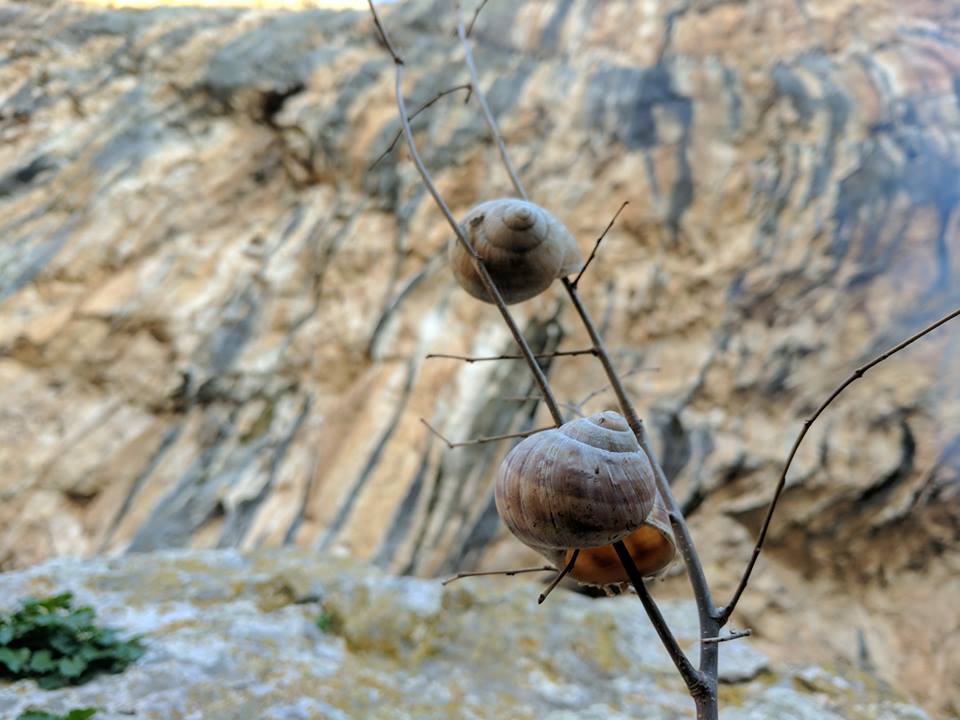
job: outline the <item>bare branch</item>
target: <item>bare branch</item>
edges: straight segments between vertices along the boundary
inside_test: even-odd
[[[380,36],[391,55],[396,65],[402,66],[404,63],[389,38],[382,24],[377,11],[372,0],[367,0],[372,14],[376,28]]]
[[[804,423],[800,432],[794,442],[780,476],[749,562],[729,603],[720,611],[718,616],[721,626],[728,621],[748,583],[752,572],[761,552],[778,501],[786,485],[787,474],[803,440],[810,428],[831,403],[847,388],[871,369],[946,323],[960,315],[960,307],[882,353],[869,362],[853,371],[851,375],[839,385]]]
[[[474,577],[499,575],[510,576],[527,573],[542,572],[558,572],[557,568],[549,565],[544,566],[523,568],[508,570],[484,571],[462,572],[444,580],[441,584],[445,586],[459,579]]]
[[[422,104],[408,117],[408,121],[411,121],[442,98],[453,93],[463,90],[467,90],[467,96],[464,102],[468,102],[472,93],[472,86],[468,83],[464,83],[438,92],[433,98]],[[398,129],[390,144],[375,160],[368,168],[368,171],[373,170],[395,147],[397,143],[401,138],[403,133],[402,129]]]
[[[430,431],[451,449],[497,441],[516,438],[522,438],[556,428],[554,426],[542,427],[527,431],[493,436],[482,436],[471,440],[458,442],[452,442],[443,435],[424,418],[420,418],[420,422],[426,426]]]
[[[639,597],[657,633],[671,658],[684,680],[692,696],[696,697],[709,690],[709,684],[705,682],[704,677],[692,664],[683,652],[656,604],[647,590],[641,575],[628,551],[621,540],[612,544],[624,569]]]
[[[572,287],[577,288],[580,280],[587,268],[594,259],[600,244],[614,224],[616,220],[623,210],[629,203],[629,201],[624,201],[596,241],[594,246],[588,258],[583,267],[571,283]]]
[[[749,629],[738,631],[731,629],[728,635],[722,636],[703,638],[702,643],[718,643],[730,641],[751,636],[753,631]]]
[[[488,0],[483,0],[476,9],[472,18],[466,30],[466,35],[468,38],[471,34],[480,13],[488,2]]]
[[[500,292],[467,236],[454,217],[436,187],[417,149],[415,140],[408,120],[408,115],[402,91],[404,64],[390,44],[379,20],[372,0],[368,0],[377,27],[391,51],[395,61],[395,92],[401,126],[411,156],[425,186],[446,219],[458,240],[470,256],[476,271],[487,293],[496,306],[524,357],[552,417],[557,425],[563,424],[563,418],[544,373],[536,361],[530,348],[506,305]]]
[[[581,408],[590,400],[606,391],[611,389],[611,385],[609,382],[592,390],[577,403],[577,407]],[[657,367],[646,368],[642,367],[637,367],[620,374],[621,379],[635,375],[641,372],[659,372],[661,368]]]
[[[426,354],[425,359],[454,359],[463,361],[469,363],[504,360],[526,359],[523,355],[515,354],[503,354],[496,356],[488,356],[474,357],[440,353]],[[566,351],[559,351],[533,355],[537,359],[546,359],[560,357],[587,355],[596,355],[595,349],[591,348],[587,349]]]
[[[567,574],[571,572],[580,553],[580,549],[574,549],[571,558],[567,564],[556,576],[542,593],[538,596],[538,604],[542,604]]]
[[[518,194],[526,201],[527,196],[517,173],[508,154],[502,135],[490,109],[485,96],[479,86],[478,73],[464,26],[462,5],[458,1],[457,5],[458,19],[458,35],[465,54],[465,59],[470,75],[474,93],[479,103],[484,116],[500,154],[501,159],[509,176]]]

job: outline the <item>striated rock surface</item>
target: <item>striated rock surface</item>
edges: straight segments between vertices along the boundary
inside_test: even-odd
[[[43,692],[29,680],[0,686],[0,709],[11,718],[30,705],[62,713],[73,707],[98,707],[98,720],[130,718],[236,720],[350,719],[439,720],[524,718],[681,720],[691,716],[693,704],[635,597],[594,600],[560,590],[539,608],[531,582],[477,580],[443,588],[438,581],[392,577],[352,561],[320,561],[310,551],[284,550],[245,555],[228,550],[163,552],[114,560],[54,561],[28,570],[0,575],[0,597],[9,598],[69,589],[97,610],[99,620],[145,635],[147,655],[120,675],[102,676],[79,688]],[[725,719],[778,718],[794,720],[929,720],[927,715],[859,676],[841,677],[816,667],[778,668],[743,641],[723,649],[730,680],[722,685]],[[690,603],[677,603],[665,608],[685,646],[694,643],[697,631]]]
[[[454,439],[513,431],[541,423],[526,373],[517,365],[422,359],[425,352],[500,354],[512,346],[494,311],[455,288],[441,261],[448,232],[401,150],[367,170],[396,132],[391,66],[363,13],[171,9],[104,11],[54,3],[11,3],[0,6],[0,454],[0,564],[15,569],[54,556],[193,547],[307,546],[325,554],[338,547],[394,571],[424,575],[525,561],[524,551],[502,532],[492,504],[491,471],[506,448],[491,445],[448,451],[416,421],[424,416]],[[649,2],[489,2],[476,28],[476,53],[485,87],[531,195],[566,222],[585,250],[623,200],[631,202],[580,285],[655,436],[722,600],[741,570],[780,464],[803,419],[852,368],[958,303],[960,141],[960,13],[954,4],[927,0],[681,1]],[[754,628],[758,645],[773,657],[828,663],[840,659],[907,691],[937,713],[960,714],[960,436],[959,331],[949,327],[858,382],[813,430],[800,456],[759,572],[735,622]],[[455,212],[510,190],[475,105],[448,96],[414,122],[425,156]],[[466,79],[447,2],[404,3],[384,17],[408,60],[411,107]],[[516,309],[537,350],[582,347],[587,340],[558,292]],[[604,383],[589,357],[551,362],[549,372],[563,398],[576,401]],[[601,393],[583,407],[594,413],[613,401]],[[679,579],[663,590],[686,593]]]

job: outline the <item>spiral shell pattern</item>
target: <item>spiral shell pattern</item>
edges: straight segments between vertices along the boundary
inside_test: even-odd
[[[461,226],[507,304],[513,304],[533,297],[546,290],[555,279],[577,272],[583,266],[583,259],[575,240],[563,224],[547,211],[531,202],[514,199],[499,199],[485,202],[473,208],[462,220]],[[456,238],[452,238],[449,248],[450,263],[457,281],[471,296],[492,303],[469,254]]]

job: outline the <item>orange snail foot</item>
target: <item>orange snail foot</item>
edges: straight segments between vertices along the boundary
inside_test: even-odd
[[[675,550],[670,540],[658,529],[649,525],[644,525],[622,541],[643,577],[653,575],[668,566],[673,559]],[[605,585],[630,582],[612,545],[594,548],[581,549],[574,567],[569,574],[573,578],[581,583],[593,585]],[[573,550],[566,550],[561,567],[570,561]]]

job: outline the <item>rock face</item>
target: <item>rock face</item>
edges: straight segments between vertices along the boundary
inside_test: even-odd
[[[391,67],[364,13],[171,9],[99,12],[55,3],[6,3],[0,14],[0,280],[0,563],[14,569],[54,556],[194,547],[307,546],[325,554],[338,547],[394,571],[424,575],[525,561],[524,551],[502,532],[492,503],[491,471],[507,448],[490,445],[448,451],[416,421],[423,416],[456,440],[519,430],[542,423],[527,374],[516,364],[423,360],[424,353],[500,354],[513,348],[494,310],[457,289],[442,264],[448,231],[401,150],[368,169],[397,131]],[[780,465],[804,417],[857,365],[959,302],[957,204],[960,199],[960,13],[954,4],[922,0],[693,1],[649,3],[489,2],[476,28],[476,54],[485,87],[529,192],[568,225],[585,251],[622,201],[631,202],[580,285],[657,440],[658,451],[687,511],[721,601],[741,571]],[[801,452],[759,571],[737,619],[774,658],[851,663],[911,693],[936,712],[960,713],[960,474],[959,330],[949,327],[859,381],[814,428]],[[447,96],[414,121],[425,158],[455,213],[511,191],[476,107]],[[409,62],[407,93],[411,108],[466,78],[447,2],[407,2],[384,17]],[[558,292],[517,306],[517,315],[536,350],[583,347],[587,338]],[[605,381],[589,357],[548,363],[559,395],[576,402]],[[608,393],[586,403],[586,413],[613,406]],[[687,592],[678,579],[665,592]]]
[[[441,720],[513,718],[678,720],[692,716],[692,704],[635,597],[595,600],[560,590],[539,608],[531,582],[477,580],[443,588],[439,582],[389,576],[352,561],[320,561],[308,550],[280,550],[245,556],[230,550],[163,552],[114,560],[56,561],[24,571],[0,575],[0,597],[10,598],[68,588],[97,609],[98,620],[146,635],[147,655],[119,676],[102,676],[79,688],[43,692],[28,680],[0,687],[0,706],[13,717],[29,705],[60,712],[77,707],[99,707],[98,720],[129,718],[240,720],[348,719]],[[927,715],[860,677],[842,678],[815,667],[790,670],[772,666],[761,653],[740,640],[725,648],[724,719],[779,718],[799,720],[929,720]],[[665,607],[686,646],[696,639],[695,612],[688,602]]]

